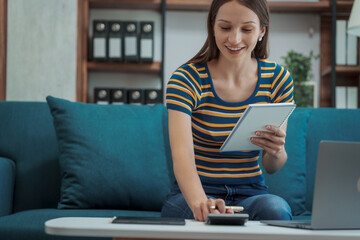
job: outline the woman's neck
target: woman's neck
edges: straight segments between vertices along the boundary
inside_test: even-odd
[[[250,79],[257,75],[257,60],[254,58],[249,58],[236,62],[230,61],[220,56],[220,57],[209,62],[210,68],[212,69],[213,75],[212,77],[216,79],[221,79],[230,83],[231,82],[235,85],[241,85],[246,83],[250,77]]]

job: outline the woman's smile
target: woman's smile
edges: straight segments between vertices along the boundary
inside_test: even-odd
[[[235,55],[240,53],[240,51],[241,53],[244,48],[245,50],[245,47],[234,47],[224,46],[229,50],[227,51],[231,54],[234,54]]]

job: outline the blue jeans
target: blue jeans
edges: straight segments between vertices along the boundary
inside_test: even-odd
[[[208,198],[213,198],[215,199],[220,198],[224,200],[226,205],[233,206],[243,206],[245,210],[241,213],[249,213],[249,220],[292,220],[292,215],[291,210],[287,202],[282,198],[278,196],[270,194],[265,190],[258,189],[255,191],[243,186],[250,186],[248,185],[215,185],[203,184],[203,188]],[[176,183],[173,187],[164,204],[161,213],[162,217],[178,217],[188,219],[194,219],[193,213],[187,204],[177,184]]]

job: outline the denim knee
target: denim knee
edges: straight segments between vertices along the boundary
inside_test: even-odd
[[[287,202],[282,198],[278,196],[270,194],[263,194],[261,195],[253,196],[243,201],[244,208],[249,215],[251,220],[291,220],[292,216],[291,209]]]
[[[188,219],[194,219],[194,216],[185,199],[181,192],[173,194],[172,194],[168,197],[163,206],[161,212],[161,216],[164,217],[174,217]]]

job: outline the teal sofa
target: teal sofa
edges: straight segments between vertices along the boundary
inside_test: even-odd
[[[95,217],[132,216],[159,216],[162,204],[174,180],[167,128],[167,111],[163,105],[147,106],[104,106],[71,102],[49,96],[46,102],[0,102],[0,240],[80,239],[79,238],[52,236],[44,233],[44,224],[47,220],[60,217],[79,216]],[[284,197],[291,205],[295,218],[307,218],[311,213],[314,179],[319,140],[335,140],[360,141],[360,110],[297,108],[289,119],[286,146],[289,158],[285,167],[272,176],[265,174],[266,181],[270,192]]]

